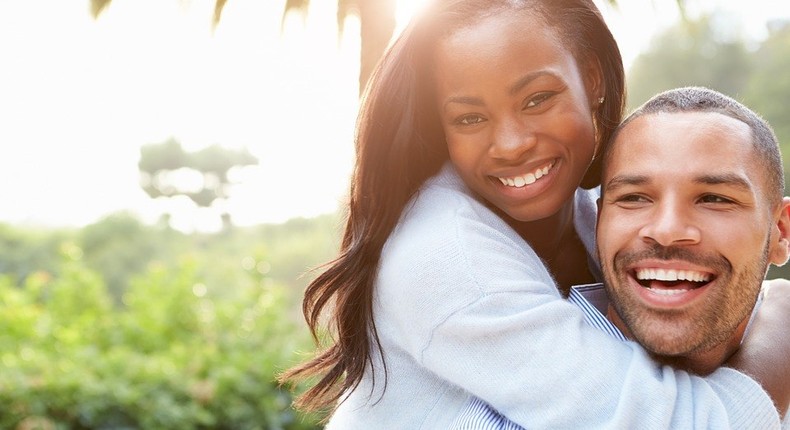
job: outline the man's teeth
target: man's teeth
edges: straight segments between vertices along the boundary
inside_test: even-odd
[[[690,291],[691,290],[683,289],[666,289],[648,288],[650,287],[646,288],[652,293],[659,295],[666,296],[672,296],[682,294]]]
[[[710,275],[707,273],[688,270],[660,269],[644,268],[646,269],[638,269],[636,272],[637,279],[642,280],[675,281],[681,281],[683,280],[695,282],[706,282],[710,279]]]
[[[548,174],[549,170],[553,167],[553,163],[537,170],[531,173],[528,173],[524,175],[506,178],[499,177],[500,182],[505,186],[518,187],[518,188],[534,183],[539,179],[544,176]]]

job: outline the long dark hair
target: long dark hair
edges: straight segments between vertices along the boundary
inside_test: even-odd
[[[356,162],[352,178],[346,225],[339,256],[324,266],[324,270],[306,289],[302,310],[317,344],[325,327],[334,340],[311,360],[283,373],[281,381],[297,381],[317,377],[318,381],[296,400],[296,407],[311,411],[331,409],[343,393],[358,386],[368,365],[372,365],[372,347],[381,351],[372,311],[373,289],[382,249],[408,201],[416,194],[425,180],[436,173],[448,157],[444,136],[434,104],[431,64],[432,51],[442,37],[484,16],[503,10],[525,10],[538,14],[567,41],[578,62],[598,61],[606,89],[605,101],[594,114],[599,142],[606,142],[622,116],[624,101],[624,74],[619,49],[592,0],[436,0],[416,16],[390,47],[379,63],[363,96],[356,132]],[[581,185],[590,188],[600,183],[600,168],[596,159]],[[330,317],[325,326],[321,325],[324,312]]]

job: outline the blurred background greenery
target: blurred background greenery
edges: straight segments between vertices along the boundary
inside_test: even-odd
[[[305,356],[298,355],[312,347],[299,313],[299,296],[308,278],[302,276],[311,267],[329,259],[337,248],[337,220],[334,215],[292,220],[282,224],[240,228],[230,226],[220,234],[181,233],[165,225],[144,225],[128,214],[118,213],[80,229],[32,229],[0,224],[0,346],[0,429],[315,429],[318,417],[298,415],[290,408],[291,392],[276,385],[275,375]]]
[[[337,211],[311,217],[293,217],[285,222],[239,225],[227,211],[217,210],[219,228],[209,231],[176,229],[167,210],[153,223],[132,212],[118,211],[83,225],[66,227],[5,222],[0,227],[0,429],[316,429],[321,417],[301,415],[290,407],[293,393],[276,385],[276,374],[307,357],[312,345],[300,314],[301,296],[316,267],[332,258],[338,247],[343,215]],[[790,21],[779,19],[767,23],[764,36],[757,41],[736,30],[735,17],[712,12],[688,16],[657,33],[648,47],[635,57],[628,70],[629,111],[658,91],[682,85],[704,85],[732,95],[760,112],[774,126],[786,155],[790,140],[790,72]],[[237,172],[268,160],[246,150],[213,144],[194,151],[172,136],[157,142],[141,142],[137,160],[138,187],[151,200],[189,199],[194,210],[222,208],[243,176]],[[380,39],[365,52],[365,31],[378,31],[372,38],[387,39],[394,30],[392,1],[340,1],[338,12],[362,14],[363,54],[359,76],[364,83],[367,69],[383,47]],[[372,4],[390,18],[365,30],[364,15]],[[90,1],[95,20],[113,7],[110,1]],[[306,9],[308,1],[285,0],[284,11]],[[214,26],[221,22],[225,0],[214,3]],[[772,268],[769,277],[790,277],[788,268]],[[671,3],[682,8],[693,6],[695,0]],[[620,6],[635,0],[620,0]],[[10,151],[7,141],[1,151]]]

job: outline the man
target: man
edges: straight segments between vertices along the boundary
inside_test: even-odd
[[[599,254],[611,303],[607,315],[627,336],[636,340],[662,361],[702,374],[710,373],[738,348],[770,263],[781,265],[788,261],[789,199],[783,199],[782,165],[775,137],[767,125],[742,105],[712,91],[696,88],[685,88],[661,94],[625,120],[606,155],[607,170],[603,177],[597,233]]]
[[[770,264],[783,265],[790,254],[790,198],[785,198],[782,162],[776,138],[769,126],[748,108],[726,96],[704,88],[687,87],[656,95],[621,124],[603,155],[604,166],[597,229],[598,253],[605,281],[605,290],[598,284],[573,288],[570,300],[583,308],[588,321],[617,337],[626,337],[640,342],[658,361],[702,375],[712,372],[738,349],[760,295],[762,282]],[[456,428],[493,429],[520,429],[478,400],[463,413]],[[783,428],[790,429],[790,419],[785,419]]]

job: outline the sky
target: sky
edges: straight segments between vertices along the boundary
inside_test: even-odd
[[[337,38],[334,1],[314,0],[307,16],[289,15],[280,28],[282,2],[271,0],[228,0],[219,26],[212,30],[213,0],[114,0],[97,20],[90,17],[87,0],[0,0],[0,209],[0,222],[38,226],[82,227],[116,211],[128,211],[152,223],[164,212],[172,213],[174,226],[184,231],[217,229],[220,225],[217,209],[196,210],[188,200],[151,200],[139,187],[139,146],[174,138],[191,151],[216,143],[233,148],[245,147],[258,157],[261,165],[240,172],[240,180],[226,206],[236,224],[278,223],[294,217],[311,217],[335,211],[344,201],[353,160],[353,130],[357,107],[358,22],[348,19],[343,37]],[[672,0],[621,0],[617,10],[598,2],[621,48],[627,66],[649,44],[651,35],[674,23],[679,13]],[[790,6],[774,0],[686,0],[690,16],[715,7],[729,12],[735,26],[741,26],[753,38],[763,37],[766,19],[790,16]],[[401,27],[422,0],[400,0],[398,14]]]

